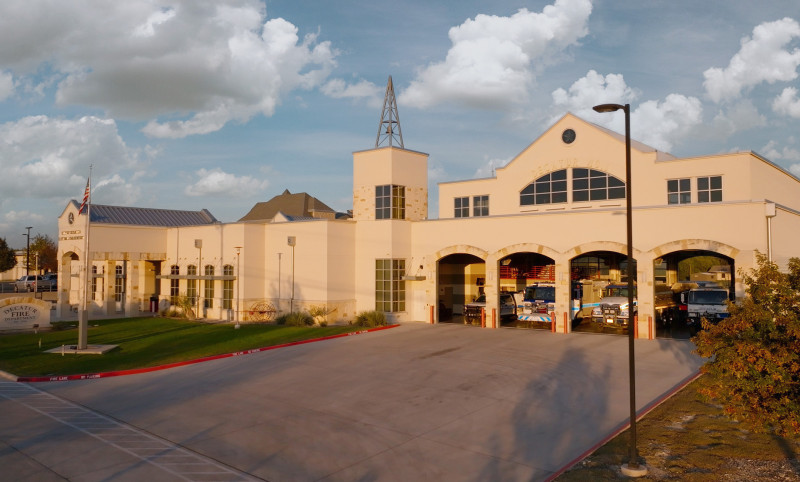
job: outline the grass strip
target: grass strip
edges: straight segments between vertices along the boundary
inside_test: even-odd
[[[241,324],[238,330],[231,324],[211,324],[185,320],[154,317],[91,321],[88,333],[88,344],[109,344],[118,345],[117,349],[102,355],[74,354],[64,356],[44,352],[47,350],[77,343],[77,330],[73,329],[44,331],[39,333],[7,334],[0,336],[0,369],[18,376],[50,376],[105,372],[153,367],[213,356],[358,331],[365,328],[347,325],[322,327],[294,327],[260,324]]]

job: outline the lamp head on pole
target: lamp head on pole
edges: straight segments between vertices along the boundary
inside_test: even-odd
[[[612,112],[619,110],[626,110],[626,105],[614,104],[603,104],[599,105],[593,106],[593,110],[599,113],[603,113]]]

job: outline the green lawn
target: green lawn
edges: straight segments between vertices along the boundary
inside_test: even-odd
[[[238,330],[231,324],[209,324],[177,319],[147,317],[106,320],[91,320],[88,335],[88,344],[110,344],[119,345],[117,349],[102,355],[70,354],[65,355],[45,353],[48,349],[77,344],[78,331],[74,328],[30,333],[0,335],[0,370],[19,376],[71,375],[151,367],[212,356],[357,331],[365,328],[352,326],[304,327],[292,327],[258,324],[242,324]]]

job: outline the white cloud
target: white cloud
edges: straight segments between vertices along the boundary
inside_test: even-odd
[[[199,178],[196,182],[185,189],[184,193],[189,196],[207,196],[222,195],[234,197],[243,197],[256,195],[259,191],[263,191],[268,185],[268,181],[264,180],[262,181],[249,176],[238,176],[225,172],[218,168],[209,170],[201,169],[195,172]]]
[[[780,147],[776,141],[771,140],[760,151],[765,157],[773,161],[783,161],[796,162],[800,163],[800,149],[788,145]],[[800,168],[800,164],[796,164],[789,169]]]
[[[473,177],[477,179],[483,178],[494,177],[496,168],[503,167],[509,163],[510,159],[488,159],[484,164],[477,169]]]
[[[560,88],[552,92],[554,110],[559,113],[550,119],[550,123],[554,122],[563,115],[564,111],[569,111],[585,119],[597,119],[601,122],[609,123],[609,115],[600,116],[591,108],[595,105],[606,103],[616,103],[623,104],[630,103],[638,97],[638,92],[627,86],[621,74],[609,74],[604,76],[591,69],[583,78],[577,80],[570,86],[568,91]]]
[[[416,78],[400,96],[404,105],[424,108],[443,102],[452,102],[485,109],[506,109],[527,99],[528,90],[543,67],[553,61],[556,55],[577,42],[588,33],[587,24],[592,8],[591,0],[556,0],[554,4],[546,6],[540,14],[521,9],[510,17],[504,17],[480,14],[451,29],[449,35],[452,45],[444,61],[432,63],[418,72]]]
[[[333,98],[338,98],[365,99],[368,105],[373,106],[382,106],[384,90],[380,87],[371,82],[362,79],[354,84],[348,84],[345,80],[336,78],[330,80],[321,87],[321,91],[326,95]]]
[[[42,116],[32,116],[0,125],[0,157],[3,161],[3,175],[0,179],[0,190],[4,198],[59,199],[76,198],[81,195],[89,172],[89,165],[94,165],[94,172],[98,177],[109,176],[118,170],[134,167],[138,161],[136,153],[130,150],[118,134],[116,123],[112,120],[88,116],[75,120]]]
[[[12,74],[3,72],[0,72],[0,102],[1,102],[10,97],[14,92],[14,80]]]
[[[135,183],[136,174],[131,181],[125,181],[118,173],[113,175],[97,180],[93,180],[92,199],[93,203],[101,204],[122,205],[132,205],[141,198],[141,190],[138,183]]]
[[[800,49],[787,50],[786,46],[795,38],[800,36],[800,24],[795,20],[787,17],[773,22],[765,22],[755,27],[751,38],[742,38],[740,50],[731,59],[727,68],[709,68],[704,73],[704,86],[709,97],[716,103],[739,97],[742,91],[763,82],[790,81],[797,78],[797,68],[800,63]]]
[[[631,119],[631,134],[634,139],[660,150],[667,151],[671,150],[675,142],[690,133],[693,128],[702,122],[702,104],[699,99],[678,94],[670,94],[662,101],[651,100],[632,106]],[[620,111],[613,114],[595,112],[591,107],[605,103],[630,104],[641,94],[627,85],[621,74],[609,74],[604,76],[591,69],[587,75],[573,83],[568,90],[557,89],[552,94],[555,115],[549,122],[555,122],[565,111],[569,111],[580,117],[619,132],[624,132],[624,114]]]
[[[230,121],[244,122],[259,114],[271,116],[283,95],[295,89],[309,89],[321,85],[335,64],[336,54],[327,42],[317,42],[315,34],[299,39],[297,27],[281,18],[267,20],[263,2],[255,0],[222,0],[218,2],[197,2],[193,0],[136,0],[100,3],[88,0],[75,0],[68,2],[28,2],[24,0],[10,0],[0,3],[0,66],[25,77],[29,83],[44,69],[53,73],[42,82],[57,80],[56,100],[61,105],[78,105],[103,109],[108,115],[120,118],[150,121],[143,131],[150,136],[176,138],[217,131]]]
[[[800,118],[800,98],[798,98],[798,89],[791,87],[787,87],[782,92],[773,102],[772,107],[774,112],[796,118]]]
[[[647,101],[639,105],[631,114],[632,132],[631,136],[644,143],[662,151],[670,151],[675,142],[690,134],[693,129],[702,123],[702,104],[699,99],[678,94],[670,94],[662,102],[654,101]]]
[[[716,114],[713,120],[713,130],[724,138],[728,137],[736,133],[750,129],[765,126],[767,121],[764,115],[760,114],[754,104],[749,99],[745,99],[732,104],[727,107]]]

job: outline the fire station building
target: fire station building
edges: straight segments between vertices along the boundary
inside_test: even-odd
[[[624,281],[627,274],[625,152],[625,137],[567,113],[491,177],[439,183],[438,219],[428,219],[428,155],[404,147],[391,84],[386,93],[393,117],[383,118],[375,148],[353,152],[353,212],[339,214],[308,194],[286,192],[254,207],[237,222],[220,222],[209,212],[92,205],[89,218],[72,200],[59,218],[60,285],[56,318],[73,318],[86,292],[90,318],[129,317],[165,309],[181,295],[190,299],[199,318],[262,321],[277,313],[323,306],[329,309],[331,321],[352,319],[359,311],[382,310],[395,322],[437,323],[454,319],[477,296],[486,295],[486,327],[497,327],[501,292],[521,290],[534,281],[555,284],[554,332],[570,333],[574,318],[591,297],[592,286]],[[745,295],[738,271],[752,269],[760,252],[783,268],[790,257],[800,255],[800,180],[755,152],[738,152],[680,159],[635,141],[631,142],[633,239],[638,306],[637,337],[655,337],[658,287],[690,279],[693,259],[712,259],[717,277],[731,290],[731,298]]]

